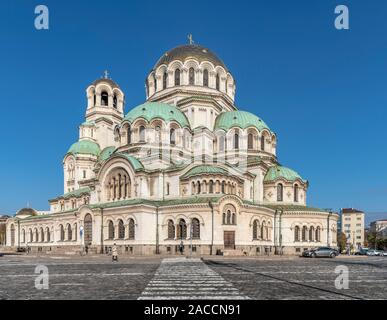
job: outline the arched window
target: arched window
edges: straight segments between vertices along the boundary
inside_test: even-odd
[[[313,226],[311,226],[309,230],[309,241],[314,241],[315,237],[315,230]]]
[[[229,225],[231,224],[231,212],[229,209],[227,212],[227,217],[226,224]]]
[[[33,233],[31,229],[29,231],[29,242],[33,242]]]
[[[51,237],[50,230],[47,226],[46,231],[46,241],[49,242],[51,241]]]
[[[63,225],[60,225],[60,241],[64,241],[65,237],[65,231]]]
[[[263,134],[261,137],[261,150],[264,151],[265,151],[265,138]]]
[[[129,219],[129,240],[134,240],[135,238],[135,223],[133,219],[131,219],[133,218]]]
[[[178,226],[177,238],[180,239],[186,239],[187,237],[187,227],[186,223],[184,219],[180,219]]]
[[[176,69],[175,72],[175,86],[179,86],[180,84],[180,69]]]
[[[294,241],[296,242],[300,241],[300,230],[299,226],[296,226],[294,230]]]
[[[235,132],[234,137],[234,149],[238,150],[239,148],[239,136],[238,132]]]
[[[113,221],[110,220],[108,223],[108,238],[109,240],[113,240],[115,236],[114,233],[114,226]]]
[[[261,236],[262,240],[267,240],[266,229],[266,223],[264,220],[261,225]]]
[[[108,106],[108,93],[105,91],[104,90],[101,94],[101,105],[104,106]]]
[[[197,184],[197,194],[200,194],[201,192],[201,184],[199,181]]]
[[[195,72],[194,68],[190,68],[189,71],[189,85],[195,85]]]
[[[226,187],[226,182],[224,181],[222,181],[221,188],[221,193],[223,194],[227,193],[225,192],[226,190],[225,191]]]
[[[250,149],[250,150],[254,148],[254,143],[253,139],[254,137],[252,133],[248,134],[248,149]]]
[[[226,213],[223,213],[223,217],[222,222],[224,224],[226,224]]]
[[[220,88],[220,78],[218,73],[216,76],[216,90],[218,90],[219,92]]]
[[[206,68],[203,72],[203,86],[208,87],[209,85],[209,74],[207,69]]]
[[[131,144],[131,128],[129,125],[127,128],[127,144]]]
[[[67,226],[67,240],[70,241],[72,240],[72,231],[71,226],[69,223]]]
[[[278,184],[277,187],[277,201],[283,201],[283,186],[282,184]]]
[[[157,79],[155,74],[153,74],[154,88],[155,93],[157,90]]]
[[[200,223],[198,219],[197,218],[193,218],[191,221],[192,227],[192,239],[200,239]]]
[[[25,243],[26,241],[25,236],[26,236],[24,228],[22,231],[22,241],[20,242]]]
[[[315,235],[315,240],[316,242],[320,242],[321,240],[321,234],[320,232],[321,230],[319,226],[316,228]]]
[[[210,180],[209,185],[209,192],[210,194],[214,193],[214,181],[212,180]]]
[[[307,241],[307,227],[305,226],[303,226],[302,231],[302,241]]]
[[[299,191],[298,193],[299,189],[297,184],[295,185],[294,186],[294,202],[298,202],[298,195]]]
[[[166,183],[166,195],[169,195],[170,193],[170,183]]]
[[[258,230],[259,226],[258,224],[258,220],[254,220],[253,225],[253,240],[257,240],[258,238]]]
[[[168,220],[168,239],[174,239],[175,235],[175,229],[174,222],[172,220]]]
[[[191,191],[192,195],[196,194],[195,193],[195,182],[192,182]]]
[[[145,128],[144,126],[140,126],[139,131],[139,142],[143,143],[144,141],[145,143]]]
[[[117,101],[117,96],[118,95],[114,94],[113,99],[113,107],[116,108],[117,108],[117,103],[118,99]]]
[[[234,213],[232,213],[232,219],[231,223],[232,225],[236,225],[236,214]]]
[[[163,77],[163,89],[166,89],[167,88],[167,84],[168,76],[167,72],[164,72]]]
[[[170,130],[170,143],[171,145],[175,145],[176,143],[176,136],[175,129],[173,128],[171,129]]]
[[[118,222],[118,238],[120,239],[124,239],[125,237],[125,229],[123,221],[120,219]]]

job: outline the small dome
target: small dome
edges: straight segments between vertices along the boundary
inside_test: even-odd
[[[102,150],[99,156],[99,161],[102,162],[106,160],[115,152],[116,148],[114,147],[106,147],[106,148]]]
[[[242,129],[245,129],[249,127],[254,127],[261,131],[264,129],[271,131],[265,122],[255,115],[249,112],[243,111],[231,111],[229,112],[224,112],[218,115],[216,119],[214,128],[215,130],[220,129],[227,131],[234,127],[238,127]]]
[[[167,122],[176,121],[182,128],[186,127],[190,127],[188,121],[186,117],[179,109],[174,106],[168,104],[156,102],[148,102],[134,108],[126,115],[124,119],[132,123],[137,119],[142,118],[148,121],[159,118]]]
[[[24,209],[20,209],[16,214],[16,216],[36,216],[38,215],[36,211],[37,210],[35,210],[31,208],[22,208]]]
[[[112,89],[116,88],[120,89],[119,85],[115,82],[112,80],[108,78],[101,78],[96,80],[91,84],[94,86],[96,86],[101,83],[105,83],[112,87]]]
[[[280,166],[272,166],[265,175],[264,182],[271,182],[275,181],[279,179],[283,179],[287,181],[293,182],[297,180],[299,180],[304,183],[308,182],[307,181],[302,179],[302,178],[298,173],[291,169],[286,167]]]
[[[95,142],[88,140],[80,140],[72,145],[68,151],[67,153],[78,154],[88,154],[96,156],[98,156],[100,152],[100,148],[98,144]]]
[[[179,60],[184,63],[188,59],[192,58],[199,61],[199,63],[206,61],[210,62],[216,66],[220,66],[224,68],[227,73],[227,68],[221,59],[207,48],[194,44],[185,45],[179,46],[170,50],[163,55],[159,60],[154,67],[154,71],[160,66],[164,64],[168,65],[171,62],[175,60]]]

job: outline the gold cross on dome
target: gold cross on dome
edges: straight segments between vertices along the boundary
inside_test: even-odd
[[[104,78],[107,79],[109,78],[109,73],[106,69],[104,72]]]
[[[193,38],[192,34],[189,34],[188,37],[189,43],[190,45],[194,44]]]

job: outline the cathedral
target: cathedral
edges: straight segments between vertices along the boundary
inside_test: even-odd
[[[49,200],[50,211],[42,212],[29,208],[22,209],[6,221],[6,245],[14,249],[28,247],[34,252],[75,254],[85,250],[90,253],[107,253],[115,243],[120,254],[143,255],[189,253],[195,255],[248,255],[299,254],[306,249],[318,246],[337,246],[337,214],[307,206],[308,182],[294,170],[282,165],[276,155],[277,145],[277,134],[257,115],[238,109],[235,104],[236,82],[231,72],[220,58],[209,49],[191,42],[186,45],[179,46],[163,54],[145,78],[146,98],[143,104],[126,109],[125,92],[107,74],[87,86],[85,119],[79,126],[79,140],[70,146],[63,159],[63,194]]]

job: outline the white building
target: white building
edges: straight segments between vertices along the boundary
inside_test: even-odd
[[[238,110],[234,102],[236,87],[234,78],[224,63],[208,49],[198,45],[190,44],[177,47],[165,53],[146,77],[146,101],[124,114],[125,95],[118,85],[106,76],[93,82],[86,90],[87,103],[85,121],[79,127],[79,140],[70,147],[63,160],[64,180],[64,194],[50,201],[50,213],[40,215],[32,209],[23,209],[7,222],[7,245],[14,247],[27,245],[38,251],[76,251],[86,244],[91,252],[103,252],[115,243],[123,253],[136,254],[175,253],[182,241],[186,251],[191,243],[194,253],[207,254],[220,252],[253,255],[280,252],[295,254],[307,248],[323,245],[336,246],[336,230],[338,216],[306,205],[308,182],[294,171],[281,165],[276,156],[277,136],[262,119],[251,113]]]

